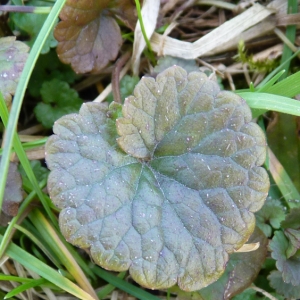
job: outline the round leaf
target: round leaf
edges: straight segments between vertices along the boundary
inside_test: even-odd
[[[16,37],[4,37],[0,39],[0,90],[5,100],[7,105],[10,105],[11,99],[15,92],[19,79],[28,56],[29,47],[22,42],[16,41]]]
[[[251,122],[250,110],[243,99],[231,92],[221,92],[217,84],[199,72],[186,73],[182,68],[173,66],[154,78],[143,78],[135,89],[134,94],[126,100],[122,110],[123,117],[117,119],[117,129],[114,121],[108,117],[115,115],[105,104],[93,103],[84,104],[79,113],[66,116],[57,121],[54,127],[54,135],[48,141],[46,147],[47,164],[51,170],[48,183],[49,193],[54,203],[62,210],[60,214],[60,226],[63,234],[69,242],[88,251],[95,262],[104,268],[115,271],[129,270],[131,275],[140,285],[150,288],[167,288],[177,283],[181,289],[188,291],[198,290],[217,280],[224,271],[230,253],[239,248],[247,241],[255,226],[254,212],[262,206],[267,195],[269,183],[266,171],[259,166],[265,159],[265,141],[263,133],[257,125]],[[111,107],[116,110],[116,103]]]

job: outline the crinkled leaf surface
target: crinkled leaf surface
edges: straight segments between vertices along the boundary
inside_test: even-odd
[[[256,216],[257,225],[264,233],[269,238],[272,234],[272,226],[275,230],[280,228],[280,224],[285,218],[285,214],[283,206],[279,200],[268,197],[267,200],[263,206],[260,211],[259,211],[255,214]]]
[[[34,110],[36,117],[43,126],[47,128],[51,128],[56,120],[65,115],[77,111],[82,103],[82,101],[79,97],[77,92],[74,89],[70,88],[69,84],[63,81],[57,79],[53,79],[53,80],[43,83],[41,90],[41,95],[44,101],[38,103]]]
[[[292,256],[288,258],[288,254],[287,250],[289,249],[289,242],[284,233],[280,231],[276,231],[274,236],[270,244],[270,247],[272,251],[271,255],[276,261],[276,265],[279,271],[282,272],[282,277],[285,283],[290,283],[295,286],[300,284],[300,251],[298,251]]]
[[[295,286],[291,284],[284,281],[282,277],[282,274],[278,271],[273,271],[268,277],[271,286],[275,289],[278,294],[284,295],[285,299],[295,299],[299,298],[300,292],[300,285]]]
[[[115,59],[121,46],[122,40],[119,26],[113,18],[109,16],[107,9],[110,0],[101,1],[97,0],[67,0],[65,5],[60,14],[61,21],[56,27],[54,33],[55,38],[58,40],[57,53],[62,62],[70,64],[76,73],[99,73],[110,61]]]
[[[0,214],[1,224],[1,225],[5,225],[2,219],[6,219],[5,221],[9,220],[9,217],[15,216],[17,214],[20,202],[23,200],[22,191],[22,183],[21,176],[17,169],[17,164],[13,163],[10,163],[9,168],[9,170],[6,183],[4,196],[4,200],[2,206],[2,213]],[[1,157],[0,160],[1,162]]]
[[[259,127],[251,121],[250,109],[240,97],[230,92],[220,92],[218,85],[199,72],[186,73],[182,68],[174,66],[159,74],[156,79],[144,77],[135,88],[134,95],[126,100],[122,110],[123,117],[117,120],[118,137],[114,120],[109,118],[111,114],[105,104],[95,103],[84,104],[79,113],[63,117],[54,124],[54,135],[49,138],[46,147],[46,161],[51,171],[48,182],[49,193],[54,203],[61,209],[59,222],[63,234],[69,242],[89,251],[94,261],[106,269],[117,271],[129,270],[131,275],[140,285],[151,288],[167,288],[177,283],[181,289],[188,291],[198,290],[217,280],[224,271],[229,253],[239,248],[247,241],[255,226],[254,212],[261,208],[267,195],[269,183],[266,171],[260,167],[265,158],[265,138]]]
[[[16,41],[16,37],[4,37],[0,39],[0,90],[7,104],[11,103],[12,96],[15,92],[19,78],[23,69],[28,56],[29,47],[22,42]]]

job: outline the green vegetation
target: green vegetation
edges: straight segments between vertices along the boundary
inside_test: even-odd
[[[266,56],[257,61],[255,45],[248,49],[249,41],[238,43],[230,61],[208,54],[201,60],[186,60],[182,57],[162,57],[165,48],[175,39],[174,50],[182,42],[194,41],[217,24],[220,15],[235,19],[231,12],[237,6],[220,1],[218,8],[206,14],[210,7],[193,4],[193,13],[179,1],[179,7],[160,6],[156,35],[167,33],[173,19],[179,22],[160,44],[160,50],[148,34],[148,17],[155,9],[144,12],[140,9],[148,2],[124,0],[105,1],[35,0],[25,1],[13,0],[10,5],[0,6],[0,10],[9,12],[0,24],[0,128],[3,134],[0,156],[0,298],[17,299],[22,294],[25,299],[55,299],[61,296],[70,296],[76,299],[110,299],[128,294],[137,299],[250,299],[299,299],[300,273],[300,101],[296,100],[300,92],[299,52],[294,45],[297,35],[296,27],[291,20],[286,27],[286,42],[276,59]],[[142,21],[141,35],[146,39],[147,48],[140,58],[133,60],[139,76],[131,73],[129,60],[138,45],[133,34],[137,20]],[[289,13],[297,13],[297,1],[289,0],[286,7]],[[235,86],[239,89],[230,92],[223,91]],[[238,62],[244,65],[236,72]],[[222,59],[221,65],[212,62]],[[153,1],[153,7],[161,1]]]

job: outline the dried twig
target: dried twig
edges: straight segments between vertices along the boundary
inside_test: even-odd
[[[114,101],[118,103],[122,103],[120,92],[120,85],[119,87],[120,78],[119,80],[121,69],[129,59],[130,57],[130,52],[126,52],[123,56],[119,58],[115,64],[115,67],[112,73],[112,82],[111,80],[112,86],[112,90]]]

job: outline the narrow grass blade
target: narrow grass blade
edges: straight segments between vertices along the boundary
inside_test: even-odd
[[[276,84],[265,89],[264,92],[278,95],[288,97],[293,97],[298,94],[300,93],[300,71],[298,71],[298,72],[282,80]]]
[[[97,291],[97,297],[98,295],[99,299],[104,299],[108,295],[113,292],[116,288],[115,286],[111,284],[108,284],[102,288],[101,289],[98,293]],[[127,272],[122,272],[117,275],[118,278],[123,279],[125,276]]]
[[[57,221],[53,213],[50,208],[47,200],[44,196],[39,186],[36,178],[34,174],[29,161],[23,148],[18,135],[12,132],[13,138],[13,142],[14,148],[27,175],[36,192],[44,207],[51,220],[56,228],[58,228]],[[0,116],[2,120],[5,127],[8,127],[8,111],[3,98],[0,97]],[[1,165],[4,159],[5,161],[5,155],[6,147],[5,145],[1,162]],[[6,182],[6,176],[4,176],[4,173],[2,173],[1,182],[5,180]],[[0,209],[2,206],[1,200],[2,202],[3,195],[0,194]],[[8,130],[6,131],[7,135],[8,135]],[[9,163],[9,157],[7,157],[8,161]],[[5,182],[4,183],[4,187],[5,189]],[[1,191],[2,186],[0,186]],[[4,189],[3,193],[4,195]]]
[[[31,288],[33,288],[37,286],[39,286],[47,282],[48,281],[43,278],[38,279],[29,281],[31,282],[25,283],[15,288],[8,293],[7,294],[4,299],[8,299],[21,293]]]
[[[0,281],[11,281],[24,283],[29,282],[31,282],[32,279],[28,278],[21,277],[9,275],[4,274],[0,274]]]
[[[283,68],[287,71],[289,70],[290,66],[290,61],[286,62],[285,62],[292,54],[293,53],[291,49],[285,44],[284,43],[283,51],[281,59],[281,61],[283,64]],[[288,40],[293,44],[294,44],[296,37],[296,25],[291,25],[287,26],[285,35]],[[288,0],[288,6],[287,13],[290,14],[297,13],[298,9],[298,1],[296,0]],[[287,76],[288,72],[287,72],[280,78],[283,79]]]
[[[93,269],[94,273],[106,281],[124,291],[140,300],[160,300],[157,297],[149,293],[144,290],[133,285],[119,278],[104,270],[99,267],[95,266]]]
[[[242,98],[246,100],[247,104],[253,109],[258,109],[267,111],[270,110],[293,115],[300,116],[300,101],[294,100],[290,98],[285,97],[271,94],[263,93],[244,92],[239,94]]]
[[[270,172],[274,180],[282,194],[289,208],[291,208],[300,207],[300,195],[298,191],[294,185],[288,174],[285,170],[284,168],[273,153],[269,147],[268,151],[270,160]]]
[[[21,220],[24,213],[35,196],[36,198],[36,192],[32,191],[25,199],[21,204],[19,208],[18,213],[15,217],[13,217],[8,226],[6,229],[4,236],[1,242],[0,243],[0,258],[2,257],[4,253],[6,248],[9,244],[10,240],[12,237],[14,230],[14,225],[20,220]],[[44,186],[46,182],[43,181],[39,184],[40,188]]]
[[[261,92],[261,93],[265,92],[269,92],[268,91],[282,75],[285,71],[286,70],[283,70],[277,74],[273,77],[264,85],[255,91],[257,92]]]
[[[52,283],[69,293],[80,299],[91,300],[95,300],[95,298],[90,295],[75,284],[50,267],[39,260],[21,248],[11,242],[7,249],[6,254],[8,256],[12,259],[18,262],[26,268],[31,270],[47,280]],[[0,234],[0,241],[2,241],[3,236]]]
[[[74,258],[70,253],[63,243],[54,229],[42,213],[39,210],[35,209],[30,213],[29,217],[32,222],[38,230],[43,237],[45,244],[54,252],[61,262],[82,288],[95,298],[97,298],[96,294],[93,288],[90,284],[86,276],[81,269]]]
[[[300,53],[300,49],[296,52],[282,63],[274,70],[264,78],[264,79],[257,87],[257,88],[261,88],[262,87],[273,77],[278,73],[283,70],[285,70],[285,65],[286,63],[291,61],[294,58]]]
[[[58,269],[62,269],[62,266],[55,255],[53,255],[52,251],[49,251],[48,247],[45,246],[41,238],[36,236],[33,234],[28,230],[18,225],[15,225],[14,227],[24,234],[34,242],[42,251],[52,262]]]
[[[0,182],[0,208],[1,210],[7,175],[8,171],[9,159],[12,147],[22,103],[25,92],[27,86],[33,69],[44,44],[56,21],[59,13],[65,3],[66,0],[57,0],[54,5],[43,26],[29,54],[29,56],[26,62],[17,87],[13,103],[11,109],[10,117],[7,124],[5,142],[0,168],[1,179]],[[5,103],[1,94],[0,97],[1,103]],[[39,189],[36,181],[35,183],[35,188]],[[40,197],[41,192],[37,193]],[[2,107],[0,109],[2,112]]]

